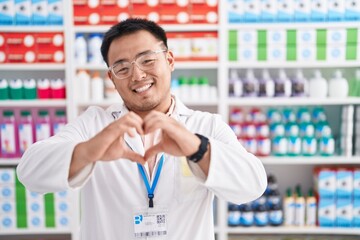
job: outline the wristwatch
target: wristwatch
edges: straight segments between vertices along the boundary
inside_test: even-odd
[[[195,135],[199,138],[201,142],[197,151],[193,154],[187,157],[188,160],[196,163],[200,161],[201,160],[208,149],[208,147],[209,139],[206,137],[202,135],[196,133]]]

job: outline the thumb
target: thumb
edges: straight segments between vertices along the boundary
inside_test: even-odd
[[[148,149],[147,150],[145,153],[144,158],[146,161],[150,158],[156,155],[157,153],[162,152],[163,152],[162,145],[159,143],[153,146]]]
[[[130,160],[131,161],[142,164],[143,165],[144,165],[146,161],[144,160],[147,158],[145,158],[139,154],[131,150],[125,150],[123,156],[125,158]]]

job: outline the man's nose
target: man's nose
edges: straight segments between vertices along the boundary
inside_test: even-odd
[[[139,81],[145,79],[146,75],[145,71],[144,71],[138,66],[136,62],[133,63],[132,74],[132,81]]]

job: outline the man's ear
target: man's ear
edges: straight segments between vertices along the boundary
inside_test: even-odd
[[[174,65],[175,61],[174,57],[173,52],[169,50],[166,55],[166,58],[167,62],[169,65],[171,69],[171,71],[174,71]]]
[[[112,81],[115,86],[115,83],[112,77],[111,71],[107,71],[108,78]]]

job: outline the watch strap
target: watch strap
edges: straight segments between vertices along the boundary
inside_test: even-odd
[[[195,135],[199,138],[201,142],[200,143],[198,150],[193,154],[189,156],[187,156],[187,159],[191,161],[196,163],[200,161],[201,160],[208,149],[208,147],[209,139],[206,137],[202,135],[196,133]]]

